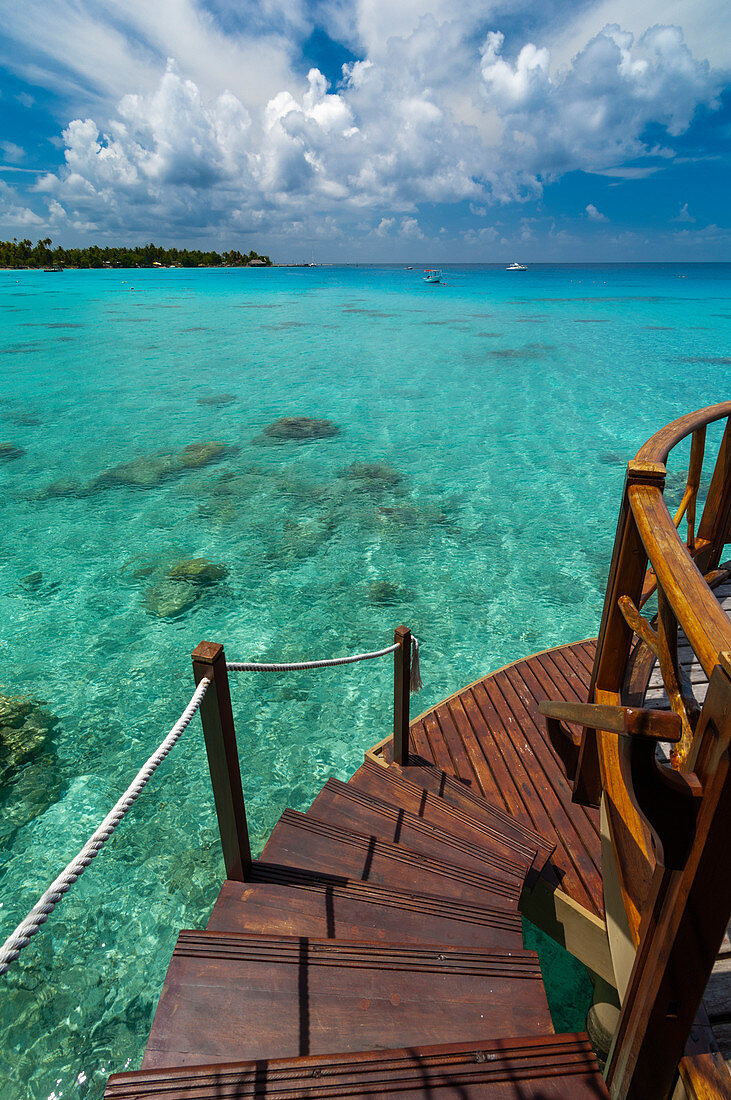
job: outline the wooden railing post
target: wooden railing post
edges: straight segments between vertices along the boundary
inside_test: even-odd
[[[394,652],[394,717],[393,754],[394,762],[400,765],[407,765],[409,756],[409,714],[411,667],[411,630],[403,626],[398,626],[395,631],[394,640],[398,647]]]
[[[223,645],[202,641],[192,654],[194,675],[196,684],[206,676],[212,681],[201,705],[200,711],[222,845],[227,879],[245,882],[251,866],[251,855],[225,657]]]
[[[606,1078],[614,1100],[665,1100],[672,1092],[674,1079],[731,914],[731,878],[728,874],[728,840],[731,830],[731,654],[722,654],[712,676],[696,735],[699,745],[693,776],[675,773],[674,782],[687,782],[692,777],[702,793],[689,854],[678,868],[663,866],[661,849],[654,879],[655,893],[653,904],[643,920],[642,937],[621,1012],[613,1048],[607,1061]]]
[[[663,464],[629,461],[628,466],[598,639],[594,667],[588,697],[588,702],[618,703],[633,635],[619,610],[618,601],[620,596],[627,595],[639,606],[646,571],[647,555],[638,533],[630,505],[630,490],[636,484],[651,484],[663,489],[666,471]],[[599,804],[602,787],[596,729],[586,728],[583,735],[574,786],[573,801],[595,806]]]
[[[731,418],[728,419],[723,436],[698,530],[696,540],[703,547],[697,555],[696,561],[701,572],[705,574],[718,566],[723,548],[728,538],[731,521]]]

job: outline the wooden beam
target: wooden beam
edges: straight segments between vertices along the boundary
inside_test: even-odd
[[[702,572],[714,570],[719,564],[724,545],[727,539],[731,522],[731,418],[729,418],[725,429],[698,531],[698,540],[708,544],[699,556],[699,566]]]
[[[411,666],[411,631],[402,625],[395,629],[394,641],[399,646],[394,652],[394,717],[393,756],[394,762],[402,766],[408,764],[409,752],[409,722]]]
[[[202,641],[192,654],[194,675],[196,684],[206,676],[212,681],[201,706],[201,716],[227,878],[244,882],[251,867],[251,854],[227,672],[223,645]]]
[[[615,1100],[666,1100],[671,1091],[705,989],[731,915],[731,876],[728,872],[728,839],[731,834],[731,771],[729,755],[731,737],[731,662],[722,661],[714,670],[696,736],[700,744],[694,768],[703,792],[692,845],[685,864],[675,871],[658,862],[652,908],[643,923],[641,942],[622,1008],[616,1039],[607,1067],[607,1080]]]
[[[629,502],[629,489],[636,484],[650,485],[663,490],[666,473],[665,466],[659,463],[631,461],[628,466],[609,575],[588,701],[594,701],[598,690],[619,693],[631,647],[633,633],[618,609],[618,599],[627,594],[636,603],[640,602],[646,571],[647,557],[638,532]],[[595,806],[599,805],[602,785],[596,727],[587,726],[584,731],[574,786],[574,801]]]

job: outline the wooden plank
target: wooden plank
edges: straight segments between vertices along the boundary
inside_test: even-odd
[[[557,668],[564,681],[568,684],[576,699],[583,702],[588,701],[588,691],[589,685],[583,674],[583,667],[578,667],[573,650],[563,651],[560,650],[545,654],[542,663],[551,664]]]
[[[598,855],[596,831],[583,813],[576,813],[571,800],[572,789],[556,762],[553,752],[545,742],[532,717],[519,698],[513,682],[519,679],[516,669],[496,676],[494,683],[504,696],[514,718],[513,734],[520,739],[517,743],[523,756],[528,750],[536,765],[534,786],[551,817],[556,835],[561,838],[563,845],[592,901],[594,911],[601,912],[602,882],[600,869],[595,860]],[[531,726],[535,733],[530,738]],[[539,776],[544,776],[543,781],[538,782]]]
[[[376,942],[407,943],[441,943],[453,946],[489,950],[522,950],[522,923],[518,915],[501,910],[388,889],[336,876],[259,863],[254,863],[250,881],[243,884],[228,880],[223,884],[207,925],[207,930],[218,931],[305,936],[326,939],[359,939]]]
[[[550,1097],[565,1100],[601,1100],[608,1097],[587,1037],[563,1035],[444,1044],[398,1049],[295,1058],[143,1071],[113,1075],[108,1084],[104,1100],[303,1100],[329,1099],[360,1100],[377,1095],[397,1100],[483,1100],[487,1096],[499,1100],[546,1100]]]
[[[507,671],[494,679],[496,687],[501,691],[517,724],[514,728],[523,739],[523,746],[529,748],[537,767],[545,778],[545,783],[540,786],[545,796],[544,804],[549,811],[555,806],[556,818],[552,817],[557,835],[561,836],[565,847],[572,831],[580,841],[578,847],[588,854],[588,846],[595,846],[595,832],[582,812],[577,814],[571,801],[571,787],[557,761],[552,748],[544,739],[543,732],[538,726],[539,717],[537,704],[525,689],[530,701],[525,705],[517,690],[523,682],[516,669]],[[593,858],[590,863],[595,866]]]
[[[587,642],[583,642],[575,643],[572,647],[577,659],[583,666],[588,676],[587,684],[590,684],[593,671],[596,649],[596,645],[593,640],[591,643]]]
[[[545,722],[539,711],[539,703],[548,698],[557,699],[556,694],[546,695],[546,688],[550,682],[540,660],[523,662],[519,667],[521,678],[532,701],[531,718],[545,744],[547,751],[551,753],[557,769],[562,770],[562,764],[557,754],[548,740]],[[570,807],[567,803],[567,809],[573,820],[586,819],[597,840],[587,840],[588,848],[597,867],[601,867],[599,811],[595,808],[580,805],[570,800]],[[574,726],[570,727],[580,733],[580,727]]]
[[[525,951],[508,954],[461,950],[446,946],[392,945],[282,937],[184,931],[180,934],[151,1031],[142,1068],[194,1063],[353,1052],[395,1046],[510,1038],[521,1030],[538,1035],[553,1032],[536,955]]]
[[[417,720],[410,726],[410,744],[411,752],[416,754],[422,758],[427,760],[433,762],[433,756],[422,720]]]
[[[320,791],[307,815],[353,831],[377,837],[390,843],[447,863],[455,868],[469,867],[522,883],[535,857],[535,851],[529,853],[512,848],[508,839],[495,832],[489,834],[465,823],[459,831],[448,832],[444,828],[397,805],[392,806],[349,784],[330,778]]]
[[[291,810],[286,810],[275,827],[261,857],[267,862],[338,875],[394,889],[404,890],[515,911],[521,889],[512,880],[507,881],[499,876],[461,867],[456,869],[422,855],[367,835],[348,831]]]
[[[562,883],[562,887],[582,905],[592,911],[597,911],[593,895],[594,871],[584,865],[586,875],[592,886],[588,887],[576,864],[586,864],[586,856],[569,851],[557,827],[571,826],[568,817],[556,804],[555,799],[551,800],[552,816],[539,793],[539,787],[545,793],[548,786],[546,778],[541,769],[533,766],[532,752],[522,756],[516,746],[520,733],[515,719],[493,678],[488,678],[479,688],[475,687],[474,694],[481,707],[488,701],[494,712],[495,718],[491,727],[496,742],[509,765],[514,780],[520,793],[516,812],[526,815],[535,829],[548,839],[557,842],[558,846],[551,862],[561,876],[568,877],[568,883]],[[512,727],[512,736],[505,726]]]
[[[496,805],[503,806],[504,802],[496,780],[483,751],[480,742],[466,709],[463,696],[455,696],[445,704],[467,754],[475,779],[475,787],[483,796]]]
[[[475,686],[465,690],[460,697],[460,703],[475,734],[475,740],[482,756],[482,763],[475,752],[472,760],[481,786],[486,796],[491,793],[497,806],[509,812],[514,812],[515,806],[520,804],[511,774],[492,736],[486,717],[475,696]],[[532,825],[525,813],[519,813],[518,819]]]
[[[451,710],[447,704],[442,704],[435,708],[434,714],[443,739],[448,746],[455,776],[460,779],[465,780],[472,785],[476,783],[476,776],[470,756],[467,752],[459,730],[452,716]]]
[[[448,746],[445,741],[434,711],[424,717],[423,722],[430,744],[435,765],[449,774],[460,777],[456,769]]]
[[[488,678],[480,684],[473,687],[472,694],[488,726],[490,738],[510,776],[511,784],[505,792],[509,812],[529,822],[532,827],[543,836],[554,837],[551,821],[540,801],[536,799],[533,781],[528,770],[528,762],[523,763],[507,730],[498,708],[507,709],[502,697],[496,689],[492,678]],[[514,721],[511,714],[508,721]]]
[[[513,842],[523,848],[535,849],[539,854],[539,863],[544,863],[554,850],[555,845],[547,841],[524,822],[492,805],[469,789],[465,784],[430,765],[425,764],[418,766],[412,765],[400,774],[413,779],[426,791],[447,805],[465,813],[468,818],[488,827],[496,827],[504,835],[513,838]]]
[[[479,806],[471,802],[467,811],[464,798],[460,807],[447,802],[423,785],[423,776],[412,776],[412,769],[380,768],[366,761],[349,781],[348,786],[361,790],[391,806],[405,809],[422,820],[436,825],[450,834],[468,840],[475,846],[497,846],[497,850],[529,864],[534,861],[539,846],[543,849],[542,840],[512,819],[508,819],[482,800]],[[439,777],[445,774],[432,769]]]

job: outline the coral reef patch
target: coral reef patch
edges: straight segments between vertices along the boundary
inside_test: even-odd
[[[25,449],[11,442],[0,442],[0,462],[10,461],[22,457],[25,453]]]
[[[266,426],[263,434],[271,440],[280,441],[297,441],[302,442],[330,438],[339,434],[340,429],[333,421],[323,418],[319,419],[302,416],[289,416],[280,418]]]

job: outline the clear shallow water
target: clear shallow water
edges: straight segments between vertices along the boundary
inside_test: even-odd
[[[681,413],[726,397],[731,349],[731,265],[536,268],[515,275],[495,268],[445,271],[445,287],[425,287],[420,273],[388,268],[208,271],[0,272],[0,437],[25,453],[0,463],[4,521],[0,532],[1,692],[40,698],[59,720],[40,758],[16,769],[0,796],[0,933],[6,935],[75,851],[177,717],[192,690],[189,653],[202,638],[224,641],[230,659],[293,660],[389,645],[394,625],[405,621],[421,638],[424,691],[413,703],[415,713],[483,673],[529,652],[597,633],[625,462],[654,430]],[[139,1063],[177,930],[205,923],[223,872],[200,726],[195,722],[107,847],[22,955],[0,996],[0,1096],[101,1096],[106,1073]],[[232,685],[252,842],[258,851],[285,805],[305,809],[328,774],[347,778],[368,746],[389,733],[391,666],[387,659],[348,669],[273,676],[238,674]],[[175,618],[156,617],[148,607],[177,561],[201,556],[229,570],[198,602]],[[330,417],[341,429],[336,437],[305,444],[262,442],[263,427],[281,415]],[[146,457],[209,440],[227,445],[219,460],[190,470]],[[137,459],[145,485],[103,485],[103,472]],[[398,475],[377,480],[342,476],[354,462],[388,464]]]

